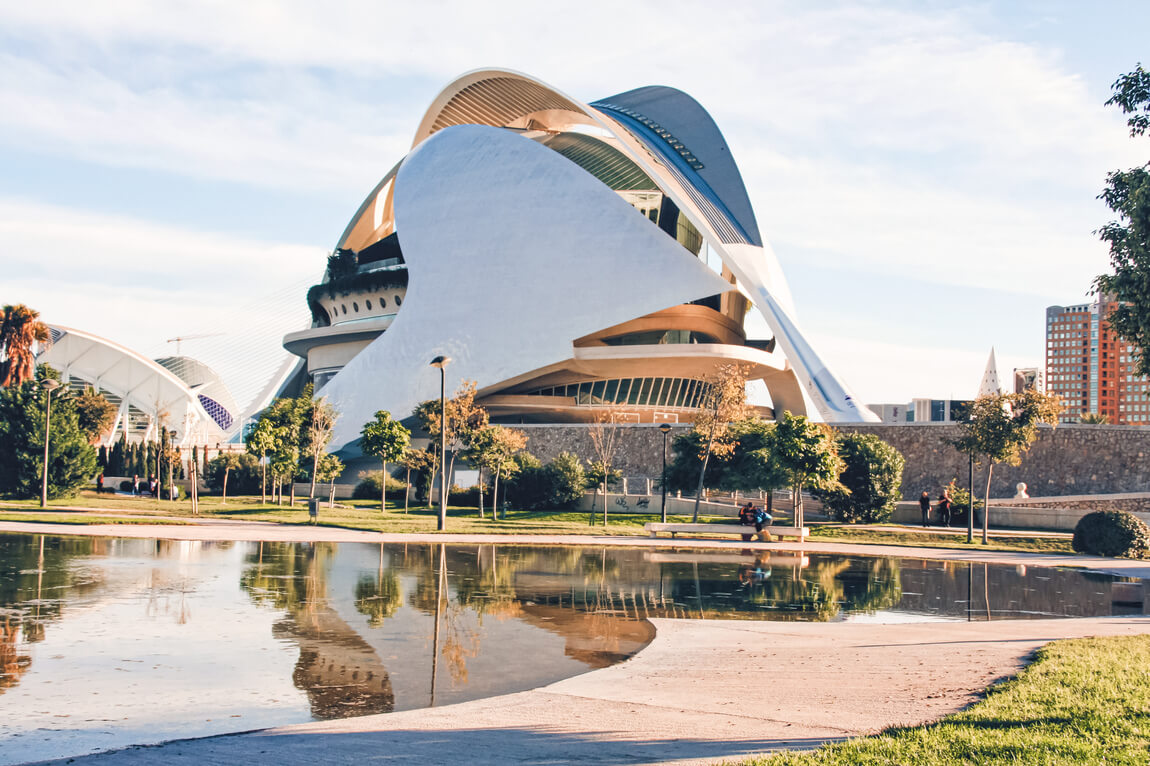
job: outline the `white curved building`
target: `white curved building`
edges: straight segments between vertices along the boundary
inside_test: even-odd
[[[596,407],[617,406],[638,422],[690,420],[712,371],[723,362],[740,361],[766,384],[774,409],[805,413],[803,390],[829,423],[875,419],[825,366],[799,330],[787,285],[775,257],[762,238],[740,175],[717,125],[697,102],[672,87],[646,87],[585,104],[523,74],[498,69],[468,73],[446,87],[423,117],[410,152],[372,190],[339,240],[324,282],[308,292],[314,327],[285,337],[284,346],[307,360],[310,377],[341,413],[332,448],[347,447],[378,408],[404,418],[418,402],[438,395],[439,372],[428,364],[438,354],[452,358],[446,373],[449,392],[462,380],[476,380],[481,401],[497,420],[589,421]],[[748,341],[742,321],[752,307],[762,314],[775,337]]]
[[[211,369],[199,361],[183,356],[152,360],[102,337],[68,327],[50,326],[53,343],[37,355],[37,364],[47,364],[60,371],[65,383],[76,388],[92,386],[118,407],[114,427],[102,442],[109,447],[125,432],[130,441],[157,439],[162,427],[174,432],[177,446],[214,445],[227,441],[240,427],[237,407],[229,391]]]

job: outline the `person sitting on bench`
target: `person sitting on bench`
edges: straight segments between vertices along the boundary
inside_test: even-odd
[[[762,532],[764,526],[768,525],[773,519],[771,515],[767,513],[761,508],[756,508],[750,501],[746,505],[740,508],[739,517],[740,523],[748,526],[753,525],[757,533]],[[742,540],[747,541],[751,540],[752,535],[744,534]]]

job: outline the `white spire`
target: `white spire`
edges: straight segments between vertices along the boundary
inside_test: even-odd
[[[995,353],[992,346],[988,360],[977,394],[978,397],[990,395],[997,395],[1001,393],[1001,388],[997,371]]]

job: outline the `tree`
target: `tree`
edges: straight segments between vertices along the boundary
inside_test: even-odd
[[[115,421],[117,410],[115,406],[91,387],[85,387],[82,393],[74,397],[80,428],[89,435],[89,439],[94,443],[106,434]]]
[[[826,424],[812,422],[804,416],[794,416],[787,410],[775,424],[768,447],[759,451],[761,460],[770,461],[788,477],[793,494],[795,525],[799,527],[804,526],[802,495],[803,487],[809,487],[826,492],[839,488],[838,478],[844,467],[838,454],[833,431]]]
[[[275,427],[271,420],[261,417],[247,435],[245,442],[248,452],[259,457],[261,472],[261,504],[266,503],[266,474],[268,453],[274,450],[277,442]]]
[[[901,496],[901,482],[905,459],[894,447],[873,434],[852,434],[840,434],[837,438],[837,450],[845,467],[839,477],[840,486],[820,493],[824,505],[835,519],[840,521],[869,523],[885,521],[891,517]]]
[[[298,398],[283,397],[277,399],[259,416],[272,424],[273,445],[268,454],[274,486],[278,492],[278,503],[282,505],[282,483],[291,482],[291,503],[294,507],[294,480],[300,471],[301,443],[304,437],[305,418],[310,415],[312,407],[313,386],[307,383]]]
[[[617,483],[622,477],[622,472],[616,469],[612,469],[606,464],[600,460],[595,460],[588,463],[584,473],[588,488],[594,490],[602,488],[604,500],[604,522],[606,526],[606,490],[609,485]],[[594,512],[594,499],[593,497],[589,521],[589,525],[595,525]]]
[[[39,495],[43,476],[44,439],[46,394],[39,385],[39,380],[57,376],[54,370],[42,366],[37,370],[38,378],[25,381],[21,384],[0,387],[0,492],[31,498]],[[98,469],[97,452],[91,445],[87,434],[80,427],[73,395],[62,387],[53,396],[48,461],[48,497],[53,498],[72,496],[91,481]]]
[[[40,313],[22,304],[4,306],[0,313],[0,387],[18,386],[33,378],[35,365],[33,348],[36,343],[50,344],[51,338],[48,326],[38,319]]]
[[[447,473],[449,478],[453,472],[455,454],[468,446],[477,433],[488,424],[489,419],[487,411],[475,403],[476,385],[475,381],[462,381],[453,398],[445,401],[446,417],[446,441],[452,454]],[[440,402],[438,398],[421,402],[413,412],[422,429],[430,435],[429,449],[436,458],[436,464],[432,467],[438,470],[438,461],[447,457],[439,455],[441,439],[441,425],[443,421],[440,410]],[[434,487],[434,471],[432,477],[432,487]]]
[[[1099,425],[1108,424],[1111,422],[1108,415],[1092,412],[1088,412],[1079,417],[1079,424],[1090,425]]]
[[[389,411],[381,410],[376,412],[373,420],[365,424],[362,429],[360,446],[364,454],[375,456],[381,460],[383,472],[381,479],[381,512],[386,511],[386,497],[387,463],[398,462],[409,449],[411,432],[399,422],[392,419]]]
[[[406,469],[405,484],[406,482],[404,513],[408,513],[411,488],[411,475],[414,470],[419,475],[425,474],[434,464],[434,457],[429,450],[409,448],[397,462]]]
[[[617,408],[607,407],[596,411],[594,420],[589,429],[589,435],[596,458],[595,462],[601,467],[603,506],[603,521],[605,527],[608,523],[606,494],[608,480],[612,475],[612,465],[618,446],[622,413]],[[592,498],[591,524],[594,524],[594,502]]]
[[[224,452],[219,455],[214,462],[218,462],[223,469],[222,486],[222,497],[221,504],[226,504],[227,500],[227,491],[229,474],[234,470],[240,468],[242,463],[238,454],[230,452]]]
[[[320,459],[332,437],[336,418],[336,414],[332,406],[322,398],[300,402],[301,409],[305,407],[301,420],[303,424],[301,432],[301,452],[306,452],[311,459],[309,497],[314,497],[314,493]]]
[[[497,425],[488,425],[474,433],[472,450],[478,462],[490,471],[494,479],[493,490],[493,521],[498,519],[498,493],[500,478],[513,474],[519,469],[512,457],[526,446],[527,436],[521,431]]]
[[[1118,217],[1095,232],[1109,247],[1111,265],[1115,273],[1096,276],[1094,290],[1116,301],[1118,305],[1108,315],[1107,321],[1120,337],[1135,347],[1136,374],[1150,375],[1150,357],[1146,354],[1150,346],[1150,163],[1129,170],[1112,172],[1107,177],[1106,187],[1099,196]],[[1131,137],[1145,136],[1150,127],[1150,74],[1139,63],[1134,71],[1119,77],[1112,86],[1113,95],[1105,104],[1118,106],[1126,115]]]
[[[325,481],[329,483],[329,506],[334,506],[334,485],[335,479],[339,477],[344,469],[344,465],[341,459],[336,455],[329,453],[320,456],[316,471],[316,476],[319,481]],[[386,471],[381,479],[386,480]]]
[[[984,455],[989,462],[984,500],[982,542],[986,545],[988,537],[989,494],[994,465],[1000,462],[1015,466],[1021,464],[1021,458],[1037,437],[1039,424],[1057,425],[1061,407],[1058,396],[1045,394],[1032,389],[1016,394],[987,395],[977,398],[970,407],[968,420],[959,422],[961,437],[953,443],[957,449],[976,458]]]
[[[705,445],[700,453],[702,464],[699,474],[692,520],[697,523],[700,502],[704,486],[707,465],[712,455],[729,455],[735,448],[736,440],[731,438],[730,424],[746,416],[746,391],[747,369],[739,364],[728,364],[720,367],[708,379],[700,408],[697,412],[693,429],[699,434]]]

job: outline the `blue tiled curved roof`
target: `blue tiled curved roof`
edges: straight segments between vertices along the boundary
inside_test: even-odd
[[[744,183],[723,136],[709,114],[693,98],[679,90],[663,86],[647,86],[595,101],[591,105],[624,124],[638,138],[665,160],[689,189],[699,193],[695,199],[709,219],[718,214],[724,221],[709,220],[725,241],[744,242],[761,246],[762,241]]]

